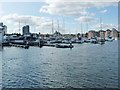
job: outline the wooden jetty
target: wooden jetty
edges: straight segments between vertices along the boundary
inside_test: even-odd
[[[27,49],[29,48],[29,45],[24,45],[14,44],[10,43],[11,46],[24,48]]]
[[[44,44],[44,46],[55,47],[57,45],[53,44],[46,44],[48,43]]]

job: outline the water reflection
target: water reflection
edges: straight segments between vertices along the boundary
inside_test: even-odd
[[[0,51],[4,50],[3,49],[3,47],[0,43]]]
[[[2,86],[2,46],[0,46],[0,90],[1,90]]]

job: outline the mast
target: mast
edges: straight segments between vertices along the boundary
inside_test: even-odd
[[[100,28],[102,31],[102,18],[100,16]]]
[[[58,26],[58,33],[59,31],[59,20],[57,20]]]
[[[88,32],[88,23],[86,23],[86,32]]]
[[[20,32],[20,20],[19,22],[19,34]]]
[[[27,25],[26,22],[27,21],[24,22],[25,26]]]
[[[83,34],[83,30],[82,23],[81,24],[81,36]]]
[[[75,30],[76,28],[75,32],[77,36],[77,28],[78,30],[77,24],[75,24],[76,26]]]
[[[100,28],[102,31],[102,18],[100,16]],[[105,37],[104,36],[102,32],[100,36],[101,40]]]
[[[52,35],[54,32],[53,22],[53,18],[52,21]]]
[[[88,30],[88,26],[89,22],[86,22],[86,32],[90,31]],[[88,17],[88,14],[86,14],[86,17]],[[88,11],[88,6],[87,9]]]
[[[65,21],[63,17],[63,33],[65,30]]]

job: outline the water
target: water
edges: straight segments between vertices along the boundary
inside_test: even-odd
[[[102,45],[89,44],[85,44],[75,45],[73,49],[62,49],[50,47],[45,47],[41,48],[35,47],[31,47],[28,49],[19,48],[13,47],[5,47],[2,52],[3,56],[2,67],[2,87],[11,88],[61,88],[70,87],[81,88],[85,87],[86,88],[117,88],[118,86],[118,48],[117,41],[113,41],[115,42],[106,42],[106,44]]]
[[[0,90],[2,89],[2,54],[1,49],[2,51],[2,46],[0,44]]]

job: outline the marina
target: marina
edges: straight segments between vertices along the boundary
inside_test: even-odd
[[[61,89],[74,90],[72,89],[91,90],[117,90],[120,88],[119,85],[119,50],[120,35],[119,24],[119,14],[118,10],[119,6],[118,2],[101,2],[95,1],[89,2],[76,0],[72,1],[68,0],[55,0],[33,1],[24,1],[17,2],[15,1],[5,2],[2,0],[0,3],[0,89],[5,90],[37,90],[41,89],[43,90],[47,89],[54,90]]]
[[[5,27],[2,22],[0,30],[0,40],[1,48],[0,52],[2,52],[2,83],[0,83],[1,86],[2,84],[2,88],[69,88],[67,87],[74,88],[117,88],[118,84],[118,43],[120,36],[120,32],[114,28],[110,30],[104,30],[94,31],[92,30],[85,33],[69,34],[62,34],[58,31],[53,32],[53,34],[51,34],[31,33],[28,25],[23,26],[22,30],[23,32],[22,34],[18,33],[10,34],[5,33],[6,28]],[[58,30],[60,30],[59,27]]]
[[[110,30],[111,29],[103,30],[102,29],[101,18],[100,21],[100,29],[102,30],[94,31],[96,30],[91,30],[85,33],[80,32],[82,33],[72,34],[64,34],[63,32],[63,35],[60,31],[59,24],[59,20],[58,23],[58,28],[54,33],[53,30],[54,30],[53,27],[53,20],[52,23],[52,34],[47,34],[35,33],[31,33],[30,30],[30,26],[28,25],[23,26],[22,29],[22,34],[20,33],[7,34],[6,29],[8,28],[6,28],[7,26],[2,23],[0,23],[1,27],[0,30],[0,42],[4,48],[4,46],[12,46],[21,47],[27,49],[30,47],[28,46],[37,46],[41,48],[41,47],[46,46],[60,48],[71,48],[75,47],[71,44],[81,44],[88,43],[95,44],[99,44],[101,45],[106,43],[107,42],[111,42],[115,40],[119,40],[120,36],[120,32],[117,29],[113,28]],[[82,31],[82,27],[81,25],[81,29]],[[19,29],[20,31],[20,28]],[[65,45],[62,45],[63,44]]]
[[[26,35],[16,34],[8,34],[2,35],[1,33],[1,43],[3,47],[6,46],[14,46],[18,47],[29,48],[29,46],[37,46],[41,48],[41,47],[46,46],[60,48],[74,48],[73,44],[83,44],[87,43],[94,44],[105,44],[106,42],[110,42],[114,41],[119,40],[119,36],[120,32],[115,29],[114,28],[111,32],[109,29],[109,33],[110,33],[109,37],[108,34],[106,36],[106,34],[108,31],[108,30],[104,31],[99,31],[99,33],[94,31],[89,31],[87,35],[88,36],[84,36],[78,33],[79,34],[61,34],[61,33],[56,31],[54,34],[45,35],[43,34],[36,34],[38,33],[34,34],[32,33],[27,35],[26,33]],[[98,35],[95,34],[98,33]],[[114,35],[114,36],[111,35],[115,34]],[[27,26],[28,28],[28,25]]]

